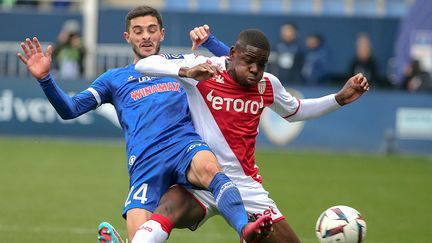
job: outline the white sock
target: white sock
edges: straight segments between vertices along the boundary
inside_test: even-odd
[[[138,231],[136,233],[133,238],[131,243],[161,243],[165,242],[168,238],[168,233],[164,231],[159,223],[153,220],[149,220],[139,227]]]

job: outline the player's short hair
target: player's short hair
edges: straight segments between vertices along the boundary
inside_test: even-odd
[[[270,51],[270,46],[269,42],[267,38],[263,32],[257,29],[249,29],[242,31],[238,36],[236,41],[236,45],[244,47],[247,45],[249,45],[265,50]]]
[[[135,8],[129,11],[125,18],[125,22],[126,32],[130,32],[129,31],[131,20],[137,17],[146,16],[152,16],[156,18],[161,29],[162,27],[163,29],[163,23],[162,18],[159,12],[155,9],[149,6],[143,5],[141,6],[135,7]]]

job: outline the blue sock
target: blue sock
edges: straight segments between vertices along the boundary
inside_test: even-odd
[[[247,214],[239,191],[232,181],[223,173],[219,172],[213,178],[209,185],[209,190],[213,195],[216,201],[219,211],[222,215],[237,232],[240,236],[244,227],[248,222]]]

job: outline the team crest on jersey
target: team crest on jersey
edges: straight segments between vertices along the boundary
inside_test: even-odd
[[[262,94],[265,92],[266,86],[266,82],[265,80],[261,80],[258,84],[258,91],[261,95]]]
[[[135,162],[136,160],[136,156],[134,155],[131,155],[129,158],[128,163],[131,167]]]
[[[167,59],[184,59],[184,56],[180,54],[160,54],[161,56]]]
[[[222,75],[218,75],[214,78],[215,82],[219,83],[224,84],[224,77],[223,79]]]

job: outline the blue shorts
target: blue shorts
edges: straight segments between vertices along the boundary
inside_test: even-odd
[[[156,209],[163,194],[167,191],[169,187],[175,184],[179,184],[186,188],[199,189],[187,181],[187,172],[195,154],[202,150],[206,150],[211,151],[210,147],[203,141],[193,141],[189,143],[181,143],[173,144],[162,152],[145,159],[145,161],[137,161],[134,163],[143,163],[137,171],[141,171],[140,175],[131,181],[130,189],[123,210],[122,215],[125,219],[127,211],[134,208],[141,208],[152,212]]]

